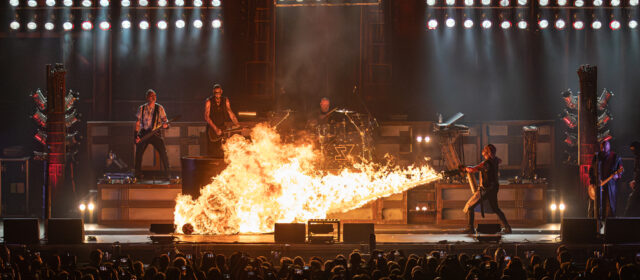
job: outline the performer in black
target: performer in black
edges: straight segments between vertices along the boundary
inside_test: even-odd
[[[163,106],[156,103],[157,98],[155,90],[149,89],[146,93],[147,102],[139,107],[136,114],[137,120],[135,126],[135,140],[136,144],[135,165],[135,176],[138,178],[142,178],[141,162],[144,152],[150,143],[159,153],[164,170],[164,175],[169,179],[169,164],[166,149],[162,135],[157,131],[153,132],[154,134],[146,140],[142,141],[141,138],[150,133],[155,129],[161,127],[167,129],[168,125],[167,115]]]
[[[599,186],[601,181],[604,180],[613,175],[612,179],[607,182],[602,188],[600,199],[599,216],[603,219],[616,216],[616,203],[617,181],[622,175],[621,169],[622,167],[622,161],[619,155],[611,151],[610,145],[609,141],[603,141],[600,145],[600,152],[596,153],[593,158],[591,167],[589,171],[590,183],[596,186]],[[589,210],[589,215],[593,216],[594,201],[590,199]],[[620,170],[619,174],[613,174],[619,170]],[[596,192],[600,189],[596,187]]]
[[[496,155],[496,146],[489,144],[483,148],[482,153],[485,160],[473,167],[466,167],[465,171],[470,173],[479,172],[481,173],[479,186],[480,186],[479,190],[470,198],[466,205],[464,210],[468,216],[468,226],[464,231],[464,233],[475,233],[474,226],[474,208],[482,202],[486,201],[498,216],[504,228],[504,233],[511,233],[512,230],[504,214],[501,210],[498,205],[497,195],[499,190],[499,165],[501,161]]]
[[[630,144],[630,149],[634,155],[634,164],[633,177],[629,184],[632,191],[628,198],[626,207],[625,212],[625,216],[630,217],[640,217],[640,189],[637,185],[640,181],[640,142],[635,141]]]
[[[225,121],[227,115],[230,118],[234,125],[234,127],[239,127],[238,121],[230,106],[229,98],[222,96],[223,91],[220,84],[215,84],[212,91],[213,95],[206,99],[204,114],[204,118],[207,123],[207,135],[213,135],[222,136],[225,126]],[[211,137],[208,142],[207,151],[207,155],[220,158],[224,157],[221,140],[212,141]]]

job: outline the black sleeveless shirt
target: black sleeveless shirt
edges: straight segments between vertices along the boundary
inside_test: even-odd
[[[224,128],[224,124],[227,113],[226,102],[227,104],[227,98],[223,96],[221,97],[221,101],[219,105],[217,104],[214,96],[208,98],[210,104],[209,117],[212,121],[219,129],[223,129]]]
[[[500,159],[496,157],[488,159],[487,158],[484,162],[483,170],[481,170],[481,185],[487,189],[492,188],[497,188],[499,185],[499,167]]]

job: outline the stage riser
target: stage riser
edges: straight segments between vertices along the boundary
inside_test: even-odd
[[[98,184],[99,199],[98,206],[98,219],[100,224],[141,225],[145,226],[154,223],[173,223],[173,217],[176,196],[181,193],[183,187],[179,184],[162,185],[156,184]]]

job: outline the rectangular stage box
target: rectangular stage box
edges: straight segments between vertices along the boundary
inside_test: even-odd
[[[115,225],[132,225],[147,226],[153,223],[173,223],[173,216],[176,196],[181,193],[183,187],[179,184],[98,184],[98,219],[100,224]]]
[[[546,223],[546,196],[547,184],[501,184],[498,194],[499,207],[505,214],[507,219],[511,225],[526,226],[531,226],[540,225]],[[440,225],[466,225],[467,221],[467,217],[462,210],[466,202],[472,193],[468,184],[436,184],[437,209],[436,218],[436,223]],[[485,219],[481,217],[480,213],[476,213],[475,218],[476,222],[481,223],[497,223],[499,221],[496,215],[485,213]],[[485,202],[485,210],[490,209],[489,205]]]

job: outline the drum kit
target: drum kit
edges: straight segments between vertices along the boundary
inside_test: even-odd
[[[336,109],[333,114],[336,114],[326,123],[317,125],[309,128],[315,131],[316,138],[327,165],[336,167],[345,165],[350,163],[354,160],[372,160],[373,150],[373,132],[376,126],[375,120],[367,114],[358,113],[347,109]]]

